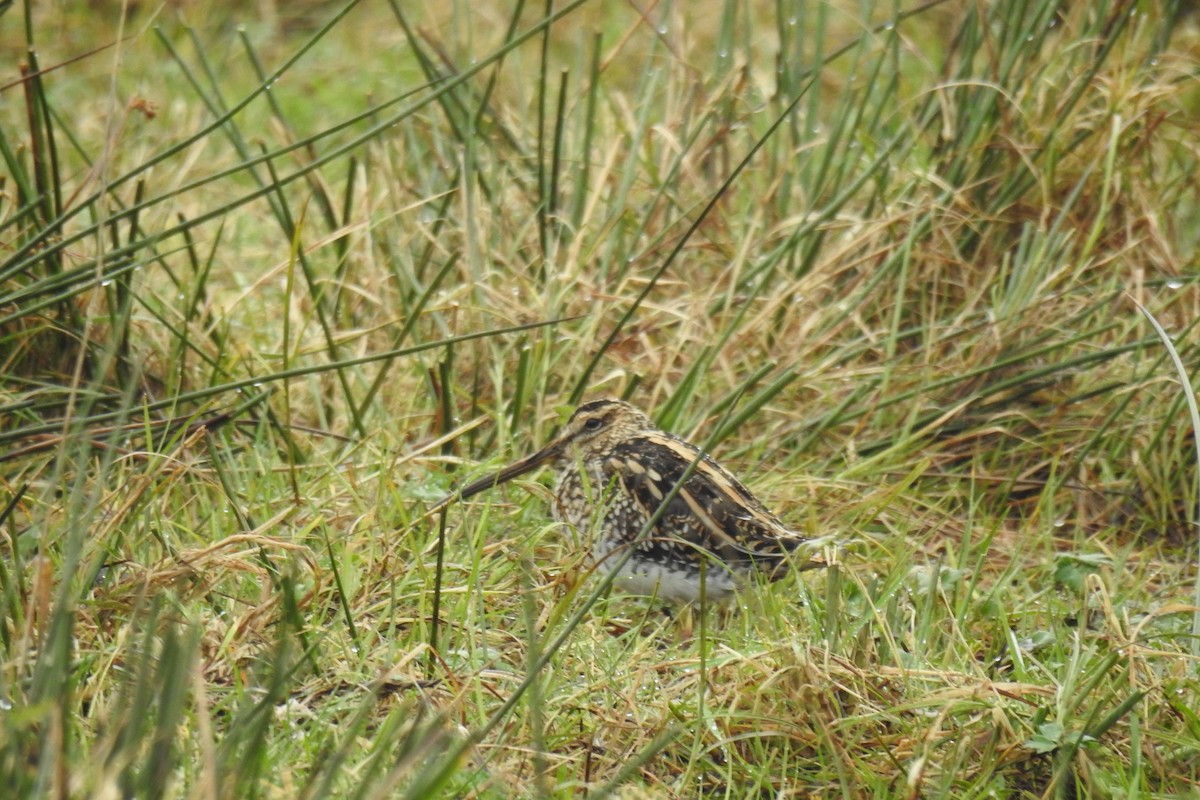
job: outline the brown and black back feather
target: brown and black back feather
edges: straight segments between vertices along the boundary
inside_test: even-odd
[[[619,483],[617,488],[636,500],[644,513],[643,522],[654,514],[694,462],[695,467],[643,543],[643,547],[676,550],[679,559],[695,562],[707,552],[736,570],[753,569],[777,578],[789,554],[805,541],[804,537],[790,530],[736,479],[712,459],[687,442],[668,434],[659,432],[628,439],[615,446],[604,460],[605,472]]]

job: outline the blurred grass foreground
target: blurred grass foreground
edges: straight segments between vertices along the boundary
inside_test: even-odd
[[[11,797],[497,797],[1175,797],[1200,795],[1200,599],[1195,381],[1200,313],[1200,20],[1195,2],[936,0],[932,2],[620,2],[80,3],[0,3],[0,783]],[[549,521],[545,475],[533,475],[428,519],[424,511],[458,482],[538,448],[583,398],[627,397],[669,430],[705,445],[797,529],[825,540],[833,566],[744,591],[733,606],[666,616],[656,601],[598,592],[578,537]]]

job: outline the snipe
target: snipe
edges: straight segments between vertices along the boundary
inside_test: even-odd
[[[655,595],[667,601],[694,602],[700,598],[702,583],[708,599],[721,600],[756,573],[774,581],[785,573],[795,549],[807,539],[788,528],[736,478],[693,445],[656,427],[646,415],[626,402],[606,399],[585,403],[575,411],[561,434],[538,452],[471,483],[436,505],[437,509],[459,498],[465,499],[551,462],[558,474],[552,514],[585,534],[594,523],[598,529],[591,557],[604,574],[620,564],[615,586],[636,594]],[[693,463],[694,467],[654,526],[643,534],[643,529]],[[806,559],[799,567],[822,566]],[[626,549],[633,552],[621,563]]]

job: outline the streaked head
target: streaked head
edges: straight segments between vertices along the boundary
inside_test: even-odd
[[[578,407],[569,420],[561,434],[547,449],[559,444],[561,451],[558,457],[572,459],[585,458],[592,454],[605,452],[619,442],[640,433],[656,431],[656,426],[645,414],[630,404],[620,400],[603,399],[590,402]]]
[[[629,403],[613,399],[603,399],[586,403],[578,407],[558,436],[539,451],[500,470],[463,487],[457,496],[465,499],[551,462],[586,460],[593,456],[606,452],[621,441],[639,433],[657,431],[656,427],[646,415]],[[446,498],[434,508],[440,507],[453,498]]]

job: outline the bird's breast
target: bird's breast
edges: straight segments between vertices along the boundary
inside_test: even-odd
[[[603,460],[597,459],[581,463],[577,462],[560,471],[557,480],[552,513],[556,520],[567,523],[578,529],[584,529],[588,527],[594,514],[601,504],[605,502],[612,476],[606,471]]]

